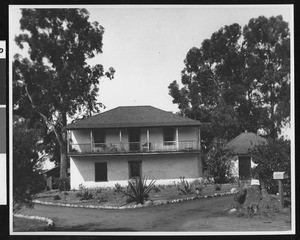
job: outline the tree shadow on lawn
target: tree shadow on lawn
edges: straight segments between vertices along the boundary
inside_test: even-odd
[[[72,226],[67,226],[61,227],[55,226],[55,228],[51,231],[61,231],[72,232],[70,231],[78,232],[82,231],[97,232],[131,232],[136,231],[136,230],[128,228],[104,228],[98,224],[94,223],[95,224],[89,223],[87,224],[78,225]]]

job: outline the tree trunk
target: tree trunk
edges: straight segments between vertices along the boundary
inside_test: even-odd
[[[67,150],[67,134],[66,125],[67,123],[66,118],[66,113],[62,113],[62,125],[63,123],[62,132],[62,137],[60,147],[60,177],[61,179],[67,177],[67,163],[68,159]]]

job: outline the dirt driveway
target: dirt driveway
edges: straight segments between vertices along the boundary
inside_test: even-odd
[[[107,232],[114,231],[167,231],[195,231],[199,232],[216,231],[286,231],[291,229],[290,214],[279,214],[273,218],[267,218],[255,217],[251,219],[247,218],[243,218],[231,217],[224,214],[224,210],[230,208],[232,204],[232,196],[221,197],[208,199],[202,199],[186,202],[157,206],[152,206],[136,209],[118,210],[88,209],[60,207],[40,205],[36,204],[34,209],[24,209],[19,213],[30,215],[44,216],[53,219],[55,226],[55,231],[103,231]]]

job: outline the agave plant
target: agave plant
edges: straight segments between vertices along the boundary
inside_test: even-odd
[[[143,180],[141,177],[137,177],[139,178],[136,178],[132,181],[128,181],[128,191],[120,190],[121,194],[122,192],[125,196],[129,197],[129,201],[134,202],[135,202],[138,204],[143,204],[145,199],[148,199],[149,195],[149,193],[154,187],[156,180],[151,180],[148,186],[146,183],[147,183],[147,180],[144,176]]]

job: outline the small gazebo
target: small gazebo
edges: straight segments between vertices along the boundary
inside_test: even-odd
[[[227,144],[227,147],[231,150],[234,155],[238,157],[238,165],[239,179],[242,180],[250,180],[251,178],[251,157],[249,154],[249,150],[252,150],[255,146],[264,144],[268,144],[266,139],[255,134],[251,132],[244,132],[232,140]]]

